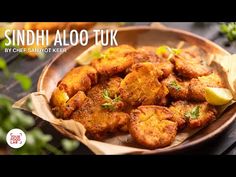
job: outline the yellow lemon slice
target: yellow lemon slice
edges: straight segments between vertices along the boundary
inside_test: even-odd
[[[100,42],[99,43],[94,45],[90,47],[85,51],[81,54],[75,59],[78,64],[81,65],[86,65],[90,64],[93,59],[98,58],[101,56],[102,46]]]
[[[222,105],[226,104],[232,100],[233,98],[233,96],[230,90],[228,89],[222,88],[218,88],[206,87],[205,90],[205,97],[208,103],[212,104],[213,105]]]

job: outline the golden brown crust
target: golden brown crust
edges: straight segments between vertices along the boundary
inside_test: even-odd
[[[91,86],[97,82],[97,73],[95,69],[93,67],[89,66],[81,66],[79,67],[73,68],[72,70],[67,73],[59,83],[57,88],[56,88],[52,94],[50,101],[51,106],[52,106],[54,111],[57,116],[60,116],[60,118],[67,119],[70,114],[67,113],[68,108],[65,108],[71,103],[70,100],[72,97],[78,93],[80,96],[75,98],[80,100],[83,94],[77,91],[83,91],[83,92],[91,88]]]
[[[160,61],[160,59],[155,53],[152,49],[145,47],[141,47],[143,48],[138,48],[138,49],[134,51],[129,53],[130,54],[126,55],[134,60],[134,64],[145,62],[148,62],[155,63]]]
[[[140,144],[147,148],[152,149],[164,147],[169,145],[174,141],[177,131],[177,124],[171,120],[173,116],[171,112],[166,107],[156,106],[141,106],[131,112],[131,117],[129,127],[129,131],[132,137]]]
[[[170,109],[173,113],[175,119],[184,119],[187,123],[190,128],[204,127],[206,125],[212,120],[216,117],[216,112],[217,114],[215,107],[211,105],[206,102],[198,103],[194,102],[182,101],[179,101],[172,103],[172,107],[171,105]],[[194,117],[189,117],[187,116],[189,112],[193,111],[196,107],[200,107],[199,108],[198,116]],[[195,115],[197,115],[196,113]]]
[[[156,53],[156,47],[144,47],[136,49],[128,45],[121,45],[121,46],[109,48],[102,53],[100,58],[93,60],[91,66],[77,67],[70,71],[59,83],[52,95],[51,102],[53,112],[58,117],[65,119],[73,119],[83,124],[86,130],[86,135],[91,139],[101,140],[118,132],[129,132],[135,141],[144,147],[151,149],[165,147],[171,144],[174,140],[178,131],[186,127],[193,128],[204,127],[216,117],[216,108],[205,102],[204,93],[205,86],[214,87],[225,87],[222,81],[217,73],[211,73],[210,69],[205,65],[196,49],[192,48],[183,49],[180,54],[172,54],[175,50],[170,49],[171,58],[168,52],[160,55]]]
[[[189,87],[189,95],[192,100],[201,101],[206,101],[205,98],[205,88],[208,87],[214,87],[221,88],[225,87],[223,82],[219,75],[217,73],[213,73],[209,75],[191,79]]]
[[[172,119],[175,123],[176,121],[178,125],[178,129],[183,129],[186,125],[186,121],[184,117],[185,111],[182,107],[178,106],[181,105],[181,106],[184,105],[185,102],[183,101],[180,101],[176,102],[172,103],[172,104],[169,108],[169,110],[173,113],[173,117]]]
[[[53,107],[52,110],[56,116],[57,117],[65,119],[69,119],[71,114],[78,108],[81,107],[86,99],[86,95],[82,91],[78,91],[73,97],[67,100],[63,100],[63,102],[57,106]]]
[[[91,138],[95,139],[100,140],[106,137],[110,133],[114,133],[120,130],[127,131],[126,126],[129,120],[129,114],[122,112],[124,105],[122,101],[117,102],[115,106],[115,110],[109,110],[102,108],[102,104],[106,103],[106,99],[103,98],[103,92],[105,88],[109,92],[109,96],[113,98],[116,93],[118,96],[118,87],[122,79],[118,77],[115,77],[108,80],[98,84],[93,87],[87,93],[87,99],[82,106],[75,111],[72,115],[71,118],[83,124],[86,129],[86,134]]]
[[[157,47],[151,47],[147,46],[149,47],[143,47],[139,48],[135,51],[134,52],[130,52],[127,56],[131,58],[134,62],[134,64],[146,62],[150,62],[154,64],[155,64],[155,66],[163,72],[162,78],[164,78],[169,77],[167,76],[173,72],[174,65],[168,60],[169,59],[159,57],[155,52],[156,48]],[[131,68],[129,68],[128,72],[130,72]]]
[[[176,70],[178,74],[187,78],[195,78],[197,77],[209,75],[211,72],[211,70],[206,66],[202,64],[200,60],[198,60],[195,58],[190,58],[192,57],[186,58],[177,55],[175,56],[174,56],[172,60],[171,60],[175,66],[175,70]]]
[[[175,76],[175,75],[172,74],[167,77],[167,78],[162,81],[162,84],[166,86],[167,87],[169,91],[169,95],[175,100],[187,100],[189,95],[189,81],[183,81]]]
[[[157,62],[157,66],[156,64],[157,68],[158,68],[163,72],[162,79],[165,78],[167,78],[172,72],[173,74],[174,66],[169,60],[162,58],[158,64]]]
[[[163,88],[158,79],[162,73],[161,71],[154,67],[156,66],[151,63],[147,62],[145,63],[139,63],[134,65],[131,72],[128,74],[126,76],[122,81],[120,85],[120,89],[119,89],[121,97],[123,100],[132,105],[147,105],[154,104],[156,103],[158,99],[160,99],[166,95],[166,89],[160,89]]]
[[[103,75],[113,75],[121,72],[125,70],[131,66],[134,63],[133,58],[128,56],[129,53],[134,51],[136,50],[132,47],[128,45],[121,45],[117,47],[112,47],[103,52],[103,53],[102,57],[93,60],[91,64],[91,65],[95,67],[98,72]]]
[[[58,87],[61,89],[66,91],[69,96],[70,97],[74,95],[77,91],[85,91],[91,88],[91,86],[97,82],[97,72],[93,67],[89,66],[80,66],[75,68],[74,68],[66,74],[63,78],[59,83]]]

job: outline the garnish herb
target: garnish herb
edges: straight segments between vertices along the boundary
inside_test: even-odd
[[[185,113],[185,117],[189,119],[197,119],[199,116],[200,110],[200,106],[198,106],[194,107],[191,111]]]
[[[106,109],[110,111],[115,111],[115,109],[116,103],[120,101],[121,100],[120,96],[115,95],[115,98],[114,99],[110,98],[110,97],[109,93],[107,89],[104,89],[102,95],[103,97],[106,101],[107,102],[103,104],[100,106],[104,109]]]
[[[181,90],[180,84],[179,86],[176,81],[171,81],[168,86],[172,88],[173,88],[178,91]]]
[[[169,54],[168,59],[169,60],[175,55],[179,55],[181,53],[181,49],[171,48],[168,46],[161,46],[156,49],[156,54],[158,55],[162,55],[168,53]]]

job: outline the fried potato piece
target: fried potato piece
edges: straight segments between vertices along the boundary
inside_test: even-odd
[[[59,82],[58,87],[60,90],[64,90],[68,95],[70,97],[74,95],[77,91],[85,91],[91,88],[91,86],[97,82],[97,72],[93,67],[89,66],[80,66],[75,68],[74,68],[64,76],[64,78]]]
[[[187,100],[189,96],[189,81],[183,81],[179,78],[178,78],[172,74],[167,77],[167,78],[162,81],[162,85],[163,84],[168,88],[170,96],[174,99],[177,100]]]
[[[190,128],[204,127],[206,125],[216,117],[216,114],[217,112],[214,106],[211,105],[206,102],[199,103],[183,101],[178,101],[171,104],[173,105],[170,108],[170,109],[173,113],[174,117],[175,120],[185,119],[185,120]]]
[[[167,95],[168,90],[164,88],[166,87],[162,85],[161,85],[158,79],[162,74],[162,72],[156,68],[154,64],[148,62],[144,63],[140,63],[133,65],[132,70],[122,81],[119,89],[121,98],[128,103],[132,105],[147,105],[154,104],[160,99],[166,95]]]
[[[72,98],[68,99],[66,96],[66,98],[62,97],[67,94],[64,92],[60,93],[63,95],[59,95],[59,98],[57,99],[63,99],[58,102],[62,102],[57,106],[53,107],[52,110],[57,118],[58,117],[65,119],[69,119],[71,114],[78,108],[81,107],[86,99],[86,96],[84,92],[80,91],[78,91]],[[60,91],[59,92],[61,91],[59,90],[57,87],[56,92]],[[55,99],[57,102],[59,101]]]
[[[134,139],[136,141],[140,144],[147,148],[152,149],[164,147],[170,145],[174,140],[176,136],[177,132],[177,123],[176,123],[172,121],[171,120],[173,116],[172,112],[167,109],[169,108],[158,106],[141,106],[131,112],[131,117],[129,125],[129,131],[131,135]]]
[[[191,79],[189,87],[189,95],[192,100],[199,101],[206,101],[205,96],[205,88],[208,87],[212,87],[223,88],[225,87],[223,81],[220,76],[216,73],[213,73],[209,75]]]
[[[117,101],[114,106],[114,110],[110,110],[103,107],[102,105],[108,101],[103,97],[104,90],[107,90],[111,99],[116,93],[118,96],[118,86],[122,78],[116,77],[103,82],[96,85],[90,89],[87,93],[87,98],[85,102],[72,114],[71,118],[83,124],[86,130],[86,135],[93,139],[101,140],[105,138],[110,133],[114,133],[120,131],[127,131],[126,126],[129,120],[129,114],[122,112],[122,110],[124,107],[124,103],[121,101]]]
[[[182,106],[183,104],[184,106],[185,101],[179,101],[172,103],[172,104],[169,108],[169,110],[173,113],[173,117],[172,120],[178,124],[178,129],[183,129],[186,125],[187,122],[186,121],[184,116],[185,112],[185,111]]]
[[[133,64],[134,62],[132,58],[133,57],[128,57],[128,55],[131,51],[132,52],[136,50],[132,47],[128,45],[121,45],[117,47],[112,47],[104,51],[101,57],[92,61],[91,65],[95,67],[98,72],[103,75],[113,75],[121,72],[125,70]]]
[[[156,47],[150,47],[146,46],[148,47],[143,47],[139,48],[135,51],[128,54],[128,57],[130,57],[134,60],[134,64],[145,62],[149,62],[157,64],[156,65],[156,67],[158,67],[163,73],[162,77],[164,78],[168,77],[168,75],[172,73],[174,67],[172,63],[168,60],[166,58],[160,57],[155,53]],[[130,72],[130,69],[129,70]]]
[[[175,69],[177,72],[179,74],[187,78],[194,78],[202,76],[208,75],[212,72],[211,71],[208,67],[204,65],[202,60],[201,59],[196,57],[194,58],[189,55],[183,55],[182,53],[182,56],[176,55],[171,60],[175,67]],[[188,58],[185,56],[189,56]],[[183,57],[184,56],[186,57]]]
[[[72,102],[76,102],[75,99],[83,100],[84,96],[83,94],[79,92],[76,96],[77,92],[80,91],[85,91],[91,88],[91,86],[95,84],[97,81],[97,72],[93,67],[89,66],[81,66],[79,67],[73,68],[72,70],[65,75],[63,79],[59,82],[58,86],[54,91],[52,94],[51,98],[50,103],[54,110],[56,115],[64,119],[68,119],[70,114],[68,112],[72,113],[71,111],[67,112],[66,110],[73,110],[77,107],[74,106],[72,109],[72,105],[80,105],[78,104],[71,104]],[[74,95],[76,95],[75,97],[73,98]],[[72,99],[71,101],[69,100]]]
[[[169,60],[162,58],[158,64],[157,65],[158,68],[163,72],[162,79],[165,78],[166,78],[171,74],[173,73],[174,67],[174,66]]]
[[[203,54],[199,48],[197,46],[193,45],[194,46],[191,46],[180,49],[181,50],[180,55],[185,58],[195,58],[200,61],[201,59],[202,54]]]
[[[129,53],[130,54],[126,55],[134,60],[134,64],[145,62],[148,62],[155,63],[160,61],[160,58],[155,54],[154,50],[150,47],[141,47],[134,51]]]

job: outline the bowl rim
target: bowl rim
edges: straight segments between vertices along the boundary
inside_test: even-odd
[[[232,124],[236,117],[236,110],[231,117],[223,124],[221,125],[216,129],[204,136],[192,141],[185,144],[174,146],[170,148],[164,149],[159,149],[141,153],[144,154],[163,154],[177,152],[182,151],[205,142],[211,139],[212,139],[221,133]],[[226,54],[226,55],[230,55],[230,53],[220,46],[206,38],[200,36],[196,34],[180,29],[165,27],[145,26],[130,26],[126,27],[121,27],[116,29],[119,31],[123,31],[142,30],[157,30],[175,33],[179,34],[183,34],[202,41],[206,42],[210,45]],[[37,91],[42,91],[43,82],[44,78],[47,73],[47,72],[51,66],[63,53],[59,53],[54,55],[52,60],[46,65],[42,71],[38,80],[37,87]],[[76,46],[68,46],[64,49],[68,50]],[[92,34],[89,37],[89,39],[93,38],[96,35]],[[201,129],[198,133],[202,131]]]

